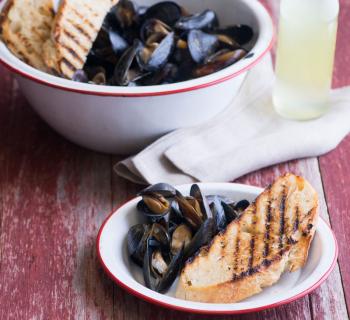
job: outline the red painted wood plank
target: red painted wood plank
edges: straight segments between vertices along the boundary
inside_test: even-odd
[[[1,202],[1,229],[0,246],[1,250],[0,293],[0,319],[75,319],[79,318],[104,319],[111,318],[113,311],[113,288],[97,264],[95,253],[95,239],[98,228],[106,214],[111,208],[110,177],[110,157],[98,155],[81,149],[67,142],[52,131],[30,110],[26,102],[17,90],[11,90],[11,82],[1,68],[0,87],[3,91],[0,96],[0,131],[1,135],[0,148],[1,169],[0,178]]]

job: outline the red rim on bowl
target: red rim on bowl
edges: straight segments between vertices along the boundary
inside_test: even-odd
[[[335,249],[333,260],[329,268],[322,276],[319,280],[310,287],[294,296],[284,300],[264,306],[237,310],[202,310],[178,306],[164,302],[148,296],[132,288],[127,284],[122,281],[115,276],[113,274],[103,261],[100,248],[100,239],[105,226],[113,215],[118,211],[118,209],[135,199],[132,199],[120,205],[108,216],[101,226],[97,237],[96,246],[98,259],[102,267],[108,276],[117,284],[127,292],[145,301],[161,307],[179,311],[200,314],[225,315],[240,314],[263,311],[264,310],[281,306],[292,302],[303,297],[318,288],[328,277],[333,270],[336,264],[338,256],[338,244],[334,233],[325,220],[321,217],[320,217],[329,228],[334,239]]]
[[[30,73],[20,69],[21,68],[7,61],[2,57],[0,55],[0,63],[13,72],[23,77],[43,85],[65,91],[84,94],[88,95],[99,96],[126,97],[138,97],[161,96],[197,90],[216,85],[231,79],[245,72],[255,66],[271,49],[275,41],[276,36],[274,23],[268,11],[263,4],[257,2],[257,5],[262,6],[267,13],[272,27],[272,33],[271,38],[266,47],[252,62],[240,69],[230,74],[220,77],[222,78],[215,79],[196,85],[190,85],[187,87],[176,89],[160,91],[136,93],[129,93],[96,91],[85,89],[73,88],[68,85],[53,83],[53,82],[31,74]],[[0,8],[3,1],[0,0]],[[64,79],[70,83],[73,81]],[[35,70],[35,69],[27,65],[26,66]]]

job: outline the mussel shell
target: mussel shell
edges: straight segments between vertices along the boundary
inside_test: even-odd
[[[146,247],[143,258],[142,262],[143,276],[145,284],[146,287],[154,291],[156,288],[156,281],[154,277],[152,277],[153,272],[152,271],[152,256],[155,249],[150,243],[150,240],[146,240]]]
[[[164,275],[168,267],[167,263],[166,263],[162,254],[160,250],[156,250],[152,253],[151,266],[151,271],[154,277],[157,277]]]
[[[143,259],[146,249],[146,243],[149,235],[150,227],[148,224],[137,224],[130,228],[127,235],[127,244],[128,252],[133,261],[137,264],[142,267],[143,263]]]
[[[185,224],[181,224],[176,227],[176,228],[172,234],[171,245],[171,252],[172,254],[176,254],[183,246],[186,250],[186,247],[189,245],[192,238],[192,233],[190,228]]]
[[[200,77],[208,75],[221,70],[226,67],[235,63],[241,59],[245,56],[247,52],[243,49],[239,49],[232,51],[228,51],[226,50],[222,52],[217,53],[207,59],[207,63],[203,65],[199,66],[193,70],[193,76]]]
[[[119,0],[119,1],[115,7],[114,12],[118,23],[121,28],[124,29],[130,28],[137,20],[138,19],[136,10],[135,9],[133,2],[129,0]]]
[[[179,19],[175,24],[175,28],[182,30],[205,29],[210,29],[216,27],[218,24],[218,19],[215,12],[212,10],[208,9],[204,11],[190,16],[184,16]]]
[[[225,229],[227,225],[227,221],[224,209],[218,197],[215,197],[213,201],[210,206],[211,210],[213,214],[213,217],[215,221],[217,232],[219,232]]]
[[[156,19],[150,19],[145,21],[142,25],[140,29],[140,39],[145,43],[146,43],[148,38],[155,34],[159,34],[163,36],[164,37],[165,36],[173,30],[166,24],[160,20]]]
[[[198,230],[201,226],[205,217],[204,217],[202,212],[201,211],[200,206],[197,200],[193,198],[191,199],[188,197],[184,198],[181,194],[182,193],[177,192],[176,199],[179,205],[180,210],[184,218],[191,227],[194,230]],[[198,206],[195,205],[198,204]]]
[[[184,248],[182,248],[172,259],[169,265],[167,270],[163,276],[160,280],[155,288],[157,292],[163,293],[169,289],[175,280],[181,269],[183,264],[184,258]]]
[[[224,210],[226,218],[227,224],[231,223],[233,221],[238,217],[238,213],[235,208],[235,204],[234,203],[230,204],[223,201],[221,201],[221,204]]]
[[[172,201],[171,208],[168,218],[168,231],[170,235],[171,235],[178,225],[182,224],[185,221],[179,208],[177,201]]]
[[[207,57],[213,54],[218,46],[218,40],[217,36],[202,32],[201,30],[191,30],[188,35],[188,38],[187,42],[189,51],[193,60],[198,63],[202,63]]]
[[[149,238],[154,240],[153,245],[158,247],[158,246],[163,250],[167,251],[170,247],[170,236],[168,232],[164,226],[158,223],[154,223],[151,228],[149,235]]]
[[[235,204],[235,209],[239,212],[241,212],[245,210],[250,204],[251,203],[247,200],[245,199],[240,201]]]
[[[171,63],[167,63],[162,69],[153,73],[141,79],[138,83],[145,86],[150,85],[157,85],[175,82],[178,77],[179,73],[179,69],[176,65]]]
[[[169,210],[165,211],[164,212],[159,214],[155,213],[145,204],[144,200],[140,200],[137,204],[137,209],[138,211],[152,222],[154,222],[158,221],[164,217],[169,212],[170,208],[169,206]]]
[[[112,49],[115,54],[120,54],[126,50],[129,46],[128,42],[124,39],[118,31],[113,29],[110,29],[108,34]]]
[[[206,219],[199,229],[195,234],[190,243],[186,248],[184,255],[185,260],[192,256],[203,246],[209,244],[216,232],[215,222],[214,222],[213,218]]]
[[[144,46],[139,52],[137,56],[137,60],[141,68],[142,69],[147,71],[154,72],[159,70],[167,63],[172,52],[174,48],[174,44],[175,38],[174,32],[170,32],[159,44],[155,46],[155,48],[149,49],[149,47]]]
[[[176,195],[176,190],[172,185],[165,183],[159,183],[151,185],[150,186],[144,189],[140,192],[137,194],[140,196],[148,195],[156,193],[161,195],[166,198],[173,197]]]
[[[251,27],[247,25],[235,25],[233,26],[229,26],[224,28],[218,29],[215,32],[218,34],[223,34],[227,35],[236,41],[241,46],[249,42],[253,37],[254,33]]]
[[[155,4],[148,8],[145,14],[144,15],[144,20],[155,19],[156,19],[160,20],[172,28],[175,24],[180,18],[182,14],[182,8],[176,3],[172,1],[163,1]]]
[[[116,65],[114,71],[114,80],[118,85],[122,86],[126,86],[130,83],[129,82],[135,80],[130,78],[130,76],[129,72],[132,64],[140,48],[141,44],[139,40],[135,40],[133,46],[129,47],[123,54]]]
[[[203,195],[201,190],[199,186],[197,184],[193,184],[191,187],[190,192],[190,196],[194,197],[199,203],[201,210],[202,213],[204,217],[204,219],[210,218],[212,217],[212,213],[206,196]]]

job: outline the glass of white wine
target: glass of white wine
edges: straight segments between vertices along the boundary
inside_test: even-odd
[[[276,81],[273,94],[273,101],[275,109],[280,115],[286,118],[300,120],[306,120],[320,117],[330,108],[329,96],[331,84],[335,49],[339,8],[339,0],[281,0],[279,30],[276,63]]]

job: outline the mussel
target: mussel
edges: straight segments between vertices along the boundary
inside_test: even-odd
[[[119,30],[110,29],[108,33],[109,35],[109,39],[111,44],[112,50],[113,48],[114,53],[118,55],[124,52],[129,46],[128,42],[124,39],[118,31]]]
[[[163,1],[153,5],[147,9],[144,15],[144,19],[146,20],[153,19],[157,19],[163,22],[168,25],[168,26],[173,27],[175,24],[180,18],[182,14],[182,9],[179,5],[172,1]]]
[[[165,183],[158,183],[153,185],[152,185],[144,189],[140,192],[137,194],[140,196],[149,195],[155,193],[159,194],[166,198],[174,197],[176,194],[176,190],[172,185]]]
[[[122,29],[130,28],[137,20],[137,13],[134,6],[133,2],[129,0],[119,0],[118,4],[115,6],[115,10],[114,13],[116,17],[116,19],[119,25]]]
[[[239,49],[231,51],[224,49],[218,52],[211,56],[207,59],[205,64],[199,66],[193,70],[193,77],[200,77],[208,75],[218,71],[236,62],[241,59],[245,56],[247,52],[243,49]]]
[[[153,42],[146,45],[142,47],[139,51],[137,56],[137,60],[141,68],[146,71],[154,72],[159,70],[166,65],[173,50],[174,46],[175,36],[173,32],[168,33],[160,42]]]
[[[217,231],[219,232],[225,229],[227,225],[227,221],[225,211],[222,205],[220,199],[219,201],[218,197],[214,197],[214,198],[213,202],[210,205],[211,211],[212,211],[216,226]]]
[[[191,227],[195,231],[199,229],[203,222],[205,218],[204,214],[202,213],[201,208],[199,203],[195,198],[191,197],[185,197],[181,194],[178,192],[176,196],[176,201],[178,202],[180,210],[183,216],[186,221]]]
[[[172,234],[171,247],[171,252],[172,254],[176,254],[183,247],[186,249],[190,243],[192,238],[192,232],[190,228],[185,224],[181,224],[176,227]]]
[[[187,39],[188,48],[191,54],[192,59],[198,63],[203,63],[206,58],[214,53],[218,45],[218,37],[207,33],[205,33],[199,30],[191,30],[188,35],[188,41]]]
[[[208,9],[200,13],[189,16],[184,16],[179,19],[175,24],[175,28],[182,30],[186,30],[201,29],[207,28],[208,29],[216,27],[218,24],[218,19],[215,12],[211,10]]]
[[[251,27],[247,25],[233,25],[235,26],[230,26],[223,28],[217,29],[214,31],[218,34],[223,34],[228,36],[241,46],[244,45],[250,41],[253,37],[254,33]]]

